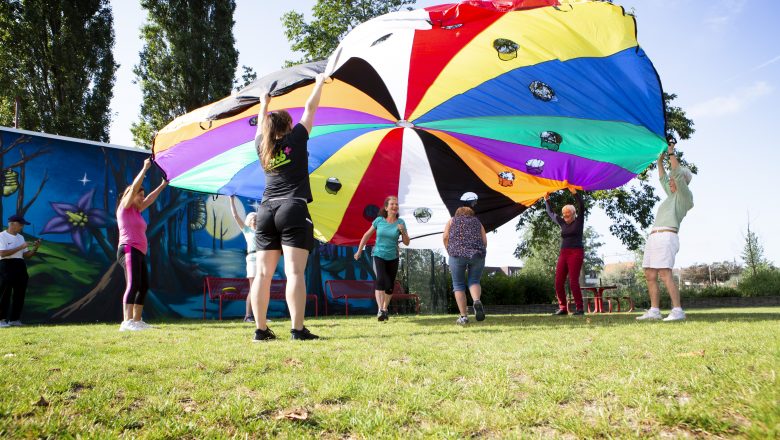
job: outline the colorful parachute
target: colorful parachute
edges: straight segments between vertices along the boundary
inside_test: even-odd
[[[478,194],[477,214],[489,231],[511,220],[546,193],[570,186],[590,191],[621,186],[646,168],[665,147],[664,107],[659,79],[653,65],[636,41],[635,19],[618,6],[601,1],[505,0],[473,1],[388,14],[362,24],[347,35],[327,64],[312,64],[310,75],[294,69],[260,81],[241,93],[178,118],[157,134],[154,155],[174,186],[204,192],[261,198],[264,181],[253,142],[260,89],[289,92],[271,100],[271,109],[288,109],[296,121],[310,92],[313,74],[324,69],[334,80],[326,85],[309,142],[309,165],[314,201],[310,206],[318,239],[337,244],[357,244],[386,195],[396,195],[413,238],[440,233],[466,191]]]

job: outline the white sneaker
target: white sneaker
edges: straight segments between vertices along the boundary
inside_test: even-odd
[[[10,321],[8,324],[13,327],[19,327],[25,325],[19,320],[15,320],[17,321]]]
[[[133,321],[133,325],[139,330],[145,330],[154,328],[154,327],[146,323],[142,320],[137,320],[139,321]]]
[[[686,316],[683,310],[681,309],[673,309],[667,317],[662,320],[666,322],[675,321],[685,320]]]
[[[10,325],[8,321],[6,320],[0,320],[0,328],[6,328],[10,327]]]
[[[132,321],[128,320],[124,320],[120,325],[119,330],[121,332],[125,331],[129,331],[131,330],[130,326]]]
[[[469,320],[467,316],[461,316],[457,319],[456,324],[461,325],[465,325],[469,323]]]
[[[635,318],[637,320],[660,320],[664,318],[660,315],[660,311],[646,310],[644,314]]]

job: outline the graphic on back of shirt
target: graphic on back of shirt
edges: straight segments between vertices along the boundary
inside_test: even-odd
[[[268,169],[271,170],[291,162],[292,147],[286,146],[281,149],[270,159]]]

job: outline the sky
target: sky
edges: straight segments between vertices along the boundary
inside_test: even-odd
[[[740,261],[747,227],[757,233],[767,258],[780,266],[780,234],[776,224],[780,216],[780,202],[773,197],[774,177],[780,164],[780,141],[770,133],[780,122],[780,47],[776,44],[780,36],[780,3],[775,0],[628,0],[614,2],[637,15],[638,40],[658,71],[665,92],[678,94],[674,104],[683,108],[694,122],[696,131],[690,140],[680,142],[677,146],[700,169],[690,185],[695,205],[681,225],[680,237],[681,247],[676,263],[677,267],[728,260]],[[240,65],[251,66],[260,76],[279,70],[285,61],[299,58],[289,48],[280,20],[284,11],[295,10],[308,16],[315,0],[237,0],[234,32]],[[116,38],[114,55],[119,63],[112,106],[111,144],[133,146],[130,125],[139,119],[141,92],[132,72],[144,44],[139,35],[146,16],[137,1],[115,0],[111,2],[114,13]],[[605,245],[599,250],[607,263],[633,260],[633,256],[609,231],[610,221],[602,211],[594,210],[587,219],[587,224],[595,227]],[[487,265],[521,265],[511,255],[519,239],[512,220],[491,237]],[[446,2],[418,0],[417,7],[423,7]],[[655,181],[657,193],[662,194],[660,185]]]

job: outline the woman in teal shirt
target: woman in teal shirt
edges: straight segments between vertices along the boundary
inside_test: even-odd
[[[399,206],[397,196],[388,196],[384,202],[384,207],[379,211],[380,216],[375,219],[362,238],[354,257],[357,261],[360,257],[364,246],[376,231],[377,238],[372,252],[375,275],[375,294],[378,307],[377,317],[379,321],[385,321],[389,318],[387,309],[391,299],[399,263],[398,246],[398,238],[401,237],[404,244],[408,246],[410,241],[404,220],[398,217]]]

